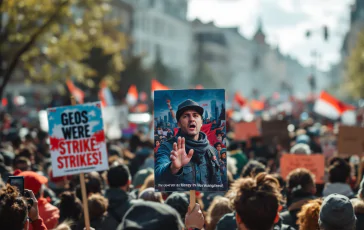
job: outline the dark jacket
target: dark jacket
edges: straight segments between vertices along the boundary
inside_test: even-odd
[[[283,224],[288,225],[294,228],[295,229],[299,229],[299,227],[296,222],[297,222],[298,218],[297,215],[301,210],[302,206],[312,199],[316,199],[314,198],[316,197],[311,196],[300,198],[294,200],[290,206],[289,204],[288,210],[283,212],[280,214]]]
[[[105,196],[108,200],[109,205],[107,210],[107,214],[103,222],[104,222],[103,230],[113,230],[117,229],[118,225],[121,223],[122,219],[127,211],[136,201],[131,199],[131,198],[128,193],[120,189],[116,188],[111,188],[107,190],[106,191]]]
[[[217,224],[215,230],[236,230],[237,228],[236,220],[235,215],[235,211],[234,213],[230,213],[223,216]],[[295,230],[295,229],[287,225],[283,224],[281,217],[280,220],[274,225],[273,230]]]
[[[219,191],[224,190],[221,179],[220,168],[218,161],[218,151],[210,145],[199,163],[195,162],[193,159],[176,174],[172,174],[170,168],[171,164],[170,155],[173,147],[173,143],[177,142],[176,137],[174,137],[161,144],[156,154],[155,171],[155,177],[156,187],[158,191],[184,191],[188,190],[211,191]],[[167,187],[159,186],[159,184],[171,185],[174,187]],[[204,185],[221,185],[221,187],[214,186],[212,187]],[[183,184],[186,186],[180,187],[174,186]],[[188,152],[187,146],[185,151]]]

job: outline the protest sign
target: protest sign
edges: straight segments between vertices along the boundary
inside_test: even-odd
[[[358,155],[363,153],[364,151],[364,128],[360,127],[348,126],[341,126],[339,127],[338,148],[338,154],[343,156],[352,155]]]
[[[255,121],[251,122],[240,122],[235,124],[234,128],[235,136],[235,140],[240,141],[248,141],[250,138],[260,136],[260,133],[258,129],[257,125]]]
[[[300,168],[304,168],[310,170],[315,176],[316,180],[316,184],[323,184],[324,182],[324,178],[325,160],[324,156],[321,154],[313,154],[309,155],[299,154],[283,154],[280,160],[281,176],[285,179],[286,179],[289,173],[295,169]]]
[[[155,163],[155,187],[156,191],[190,191],[193,197],[195,190],[202,191],[227,191],[227,172],[225,132],[225,90],[221,89],[211,90],[190,90],[169,90],[155,91],[154,96],[154,111]]]
[[[287,121],[279,120],[275,120],[271,121],[262,121],[261,125],[262,131],[262,135],[264,144],[269,145],[273,145],[280,144],[285,150],[289,150],[290,148],[290,139],[287,127],[288,127],[288,123]]]
[[[57,177],[62,176],[97,171],[108,170],[108,161],[103,124],[101,108],[101,102],[92,103],[72,106],[48,108],[48,117],[51,155],[53,175]]]

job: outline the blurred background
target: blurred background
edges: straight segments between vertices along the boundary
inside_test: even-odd
[[[15,117],[39,117],[39,112],[49,107],[69,104],[69,95],[74,94],[79,102],[102,100],[105,107],[123,105],[131,112],[152,112],[152,91],[158,89],[207,88],[224,88],[227,92],[227,109],[240,109],[244,103],[248,103],[252,112],[281,104],[286,112],[292,112],[292,100],[306,103],[305,111],[310,112],[316,99],[323,90],[339,100],[361,108],[364,95],[364,55],[364,0],[324,0],[319,2],[311,0],[102,0],[1,0],[0,35],[0,95],[2,99],[2,110],[9,112]]]

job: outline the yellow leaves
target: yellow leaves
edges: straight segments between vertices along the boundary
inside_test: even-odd
[[[55,12],[58,12],[57,17],[37,39],[30,49],[21,56],[18,65],[18,69],[23,70],[25,75],[32,79],[50,82],[58,78],[63,78],[67,76],[71,76],[82,82],[84,82],[90,87],[97,87],[91,84],[94,80],[86,78],[97,76],[96,71],[83,63],[89,56],[92,48],[102,48],[104,55],[110,55],[112,58],[109,63],[105,63],[108,67],[108,78],[111,86],[117,85],[116,82],[120,77],[120,72],[125,68],[121,52],[127,48],[128,44],[126,36],[118,30],[120,22],[117,15],[113,16],[110,20],[106,20],[105,15],[110,13],[112,8],[108,0],[5,0],[1,6],[0,10],[8,15],[9,20],[9,34],[8,38],[3,45],[2,56],[8,58],[7,62],[12,59],[14,54],[24,45]],[[57,7],[64,1],[70,3],[63,8]]]
[[[354,98],[357,99],[364,98],[364,54],[363,56],[364,50],[364,33],[361,33],[359,36],[357,41],[356,46],[352,51],[348,60],[347,67],[347,77],[345,85],[348,93]]]
[[[122,53],[117,53],[113,55],[112,59],[112,63],[114,67],[117,72],[120,72],[125,69],[125,68],[121,54]]]

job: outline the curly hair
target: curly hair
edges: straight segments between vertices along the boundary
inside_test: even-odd
[[[237,182],[233,184],[232,190],[235,190],[236,196],[233,202],[233,205],[242,222],[248,229],[261,230],[267,230],[272,228],[279,208],[279,204],[282,198],[279,187],[279,182],[272,176],[265,173],[260,173],[254,178],[245,178],[237,180]]]
[[[0,225],[2,229],[22,230],[27,219],[28,212],[27,207],[26,201],[20,195],[16,188],[10,185],[8,185],[0,191]]]
[[[302,206],[301,210],[297,215],[298,219],[297,221],[297,225],[299,225],[299,230],[315,230],[320,229],[319,226],[318,222],[320,210],[322,203],[322,199],[316,199],[310,201],[306,204]]]

